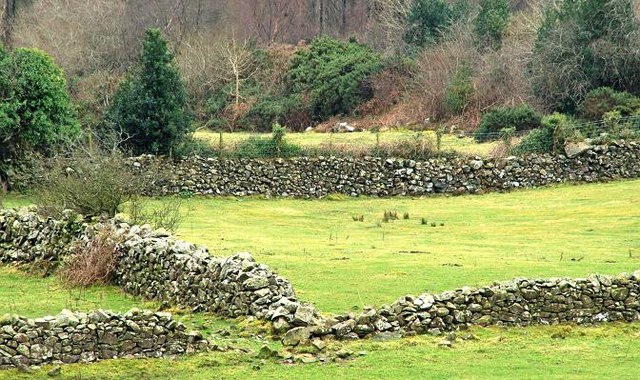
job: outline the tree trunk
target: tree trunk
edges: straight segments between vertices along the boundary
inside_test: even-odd
[[[342,7],[341,12],[342,10],[341,18],[340,33],[341,37],[345,37],[346,32],[347,28],[347,0],[342,0]]]
[[[2,18],[2,42],[5,47],[11,48],[13,43],[12,38],[13,25],[15,20],[16,4],[16,0],[5,0],[3,17]]]

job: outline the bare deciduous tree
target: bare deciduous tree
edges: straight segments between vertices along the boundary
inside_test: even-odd
[[[388,53],[395,53],[400,48],[404,47],[403,35],[406,29],[406,19],[415,0],[371,0],[371,16],[370,21],[367,26],[367,41],[375,47]]]

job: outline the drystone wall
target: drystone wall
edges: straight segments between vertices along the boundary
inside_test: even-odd
[[[133,226],[124,235],[124,239],[118,248],[120,252],[114,281],[129,293],[150,299],[159,300],[190,307],[195,311],[209,311],[232,317],[250,315],[263,319],[270,318],[277,308],[284,304],[297,304],[296,296],[290,283],[272,272],[265,265],[256,263],[253,257],[248,253],[239,253],[227,258],[219,258],[210,255],[207,250],[148,229]]]
[[[155,231],[147,226],[131,226],[119,220],[105,222],[114,226],[119,237],[117,265],[113,281],[129,293],[151,299],[191,308],[195,311],[210,311],[233,317],[248,315],[263,319],[270,319],[275,312],[285,307],[289,314],[293,315],[299,305],[291,284],[271,271],[266,265],[256,263],[250,253],[241,253],[225,258],[211,256],[205,248],[199,248],[189,243],[178,240],[161,231]],[[54,269],[69,253],[73,242],[88,241],[102,224],[89,225],[76,215],[68,213],[60,220],[40,218],[32,209],[17,210],[0,210],[0,263],[11,263],[15,265],[36,265]]]
[[[116,314],[109,311],[98,310],[87,313],[74,313],[64,309],[59,315],[33,319],[15,316],[6,316],[0,319],[0,369],[54,363],[92,362],[97,360],[124,357],[161,357],[207,349],[208,343],[199,332],[186,332],[186,327],[180,322],[174,321],[169,313],[145,311],[133,309],[124,314]]]
[[[476,289],[464,288],[439,294],[423,294],[419,296],[404,296],[389,306],[367,308],[360,315],[346,314],[331,318],[317,319],[312,326],[293,328],[285,333],[283,340],[286,345],[296,345],[317,337],[335,337],[339,339],[357,339],[379,334],[437,334],[464,329],[472,325],[517,325],[570,323],[581,324],[592,324],[610,321],[640,321],[640,271],[630,274],[622,274],[616,277],[596,275],[581,279],[516,279]]]
[[[131,166],[148,179],[146,193],[155,195],[186,192],[200,194],[244,196],[249,195],[313,198],[322,197],[336,192],[352,196],[366,195],[382,197],[400,195],[416,196],[437,193],[457,194],[490,192],[521,188],[536,187],[565,182],[593,182],[640,176],[640,144],[636,142],[621,142],[605,146],[585,146],[566,155],[538,154],[494,160],[479,158],[436,158],[425,161],[400,159],[329,157],[278,159],[267,160],[257,159],[235,159],[190,157],[176,161],[146,156],[131,158]],[[157,177],[158,166],[162,168],[163,176]]]
[[[61,258],[69,252],[72,242],[85,233],[86,225],[80,222],[73,213],[67,211],[62,219],[56,220],[51,218],[45,219],[38,216],[33,209],[28,208],[19,211],[13,210],[0,210],[0,263],[22,265],[37,265],[49,274],[58,267]]]
[[[256,262],[249,253],[240,253],[228,258],[211,257],[206,250],[175,239],[160,231],[154,231],[147,227],[130,226],[118,220],[108,221],[122,238],[118,248],[119,258],[114,281],[128,292],[148,298],[190,307],[195,311],[212,311],[229,316],[249,315],[272,322],[275,332],[282,334],[285,345],[296,345],[317,338],[357,339],[379,334],[435,334],[462,329],[472,325],[520,325],[565,323],[588,324],[610,321],[640,321],[640,271],[616,276],[596,275],[581,279],[517,279],[480,288],[464,288],[444,293],[402,297],[391,305],[365,309],[364,313],[329,316],[320,314],[314,306],[302,303],[297,299],[290,283]],[[40,260],[59,261],[69,252],[63,248],[73,242],[89,239],[101,225],[85,225],[68,213],[61,221],[41,219],[31,211],[0,210],[0,261],[23,264]]]

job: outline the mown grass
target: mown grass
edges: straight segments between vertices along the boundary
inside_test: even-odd
[[[336,149],[374,147],[377,142],[381,144],[397,141],[413,141],[416,137],[418,132],[407,130],[395,130],[378,133],[365,132],[343,133],[287,133],[286,140],[291,143],[305,147],[332,147]],[[491,142],[479,144],[474,141],[472,137],[465,137],[461,138],[451,134],[443,134],[440,147],[444,151],[453,151],[464,154],[486,156],[493,150],[497,143]],[[270,134],[261,134],[242,132],[226,133],[222,134],[222,144],[225,149],[231,149],[241,142],[251,137],[262,136],[270,138]],[[208,142],[217,149],[220,145],[220,133],[207,130],[200,130],[195,133],[195,137]],[[422,131],[421,135],[436,146],[436,136],[434,131]]]

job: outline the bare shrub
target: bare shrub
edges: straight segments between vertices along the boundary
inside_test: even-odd
[[[170,231],[175,232],[183,220],[183,215],[181,211],[182,199],[176,196],[160,198],[160,205],[152,208],[150,208],[148,203],[140,197],[137,197],[130,202],[129,215],[131,223],[139,225],[148,224],[157,229],[164,229]]]
[[[89,3],[81,0],[71,0],[62,2],[55,0],[41,0],[21,9],[15,25],[15,34],[16,44],[26,46],[34,46],[46,51],[53,56],[58,64],[63,67],[69,77],[91,72],[97,69],[104,69],[124,71],[136,55],[135,46],[123,22],[127,10],[124,1],[102,0],[94,0]],[[106,20],[120,20],[114,23]]]
[[[498,50],[490,50],[479,56],[475,66],[474,85],[475,91],[472,108],[479,114],[494,106],[514,106],[520,104],[529,104],[537,106],[536,102],[532,93],[531,84],[527,74],[527,65],[531,57],[531,51],[537,34],[537,30],[542,16],[542,5],[532,2],[527,10],[514,14],[502,44],[502,48]]]
[[[373,93],[373,97],[367,101],[360,104],[355,108],[355,113],[362,117],[372,115],[376,115],[387,111],[399,102],[404,91],[405,84],[408,74],[400,68],[389,67],[373,75],[366,81],[365,86],[369,88]]]
[[[95,285],[108,284],[111,280],[117,265],[117,253],[116,249],[119,239],[114,227],[110,225],[101,225],[94,235],[87,242],[83,241],[78,241],[74,243],[71,249],[72,254],[69,258],[63,265],[58,274],[61,279],[66,285],[74,287],[80,286],[85,287]]]
[[[446,90],[455,75],[465,64],[477,62],[477,53],[474,47],[473,33],[470,26],[456,25],[451,30],[438,45],[425,49],[417,60],[417,67],[414,75],[415,81],[407,99],[416,109],[420,110],[422,118],[430,118],[434,121],[445,119],[451,116],[447,104],[447,95]]]
[[[405,47],[405,43],[403,36],[407,27],[407,18],[413,4],[413,0],[371,0],[370,4],[371,10],[371,15],[367,25],[366,41],[371,45],[389,55],[403,51]]]
[[[94,151],[82,151],[78,150],[69,157],[59,157],[53,160],[51,169],[46,173],[42,182],[36,190],[36,202],[40,213],[50,216],[60,216],[65,209],[70,209],[88,218],[105,215],[111,217],[121,211],[121,206],[126,202],[132,199],[143,190],[143,182],[141,177],[134,174],[126,163],[126,159],[117,151],[106,153]]]

